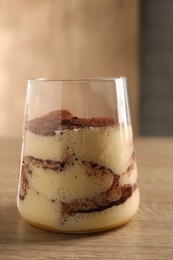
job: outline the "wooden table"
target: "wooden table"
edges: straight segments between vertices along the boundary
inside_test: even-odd
[[[156,260],[160,259],[164,260],[169,259],[173,259],[173,138],[136,138],[136,146],[140,181],[141,197],[141,205],[138,213],[131,222],[117,229],[106,232],[87,235],[71,235],[55,233],[36,228],[26,223],[20,216],[16,207],[16,198],[20,152],[20,140],[0,140],[0,242],[0,259],[6,260],[7,259],[53,259],[112,259],[149,259]]]

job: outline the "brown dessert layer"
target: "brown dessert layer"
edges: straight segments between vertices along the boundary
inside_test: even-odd
[[[32,174],[32,165],[37,166],[35,167],[40,167],[44,169],[49,169],[55,171],[64,171],[67,166],[71,166],[75,164],[76,162],[80,163],[85,166],[93,169],[93,171],[100,171],[105,173],[105,172],[109,173],[114,174],[112,170],[103,166],[99,165],[98,163],[85,161],[86,160],[82,160],[75,155],[77,154],[73,154],[67,161],[63,161],[49,160],[44,160],[36,158],[35,158],[32,156],[26,156],[24,157],[23,166],[25,165],[29,174]]]
[[[64,215],[68,214],[71,215],[75,213],[87,213],[98,212],[109,208],[113,206],[117,206],[124,203],[132,194],[135,189],[137,188],[137,184],[133,185],[127,184],[121,187],[120,188],[115,180],[115,182],[111,187],[106,193],[99,194],[98,196],[92,198],[78,199],[73,201],[69,203],[61,203],[62,205],[62,214]],[[110,200],[110,195],[111,193],[112,200]]]
[[[20,192],[19,196],[20,200],[24,200],[26,195],[27,195],[28,190],[29,188],[29,184],[27,178],[28,171],[27,167],[23,164],[22,165],[21,176],[20,191]]]
[[[32,167],[31,165],[33,165],[37,167],[40,167],[44,169],[50,169],[54,171],[62,171],[64,168],[68,163],[67,161],[62,162],[51,160],[44,160],[35,158],[32,156],[25,156],[24,158],[24,162],[22,162],[26,165],[27,169],[30,165],[31,167],[30,168],[30,173],[32,173]]]
[[[113,126],[118,124],[117,120],[116,120],[112,118],[101,118],[103,117],[95,118],[80,118],[72,115],[70,111],[66,110],[56,110],[38,118],[32,119],[34,120],[27,121],[26,125],[26,129],[27,129],[36,134],[39,134],[45,136],[50,136],[55,135],[55,131],[59,130],[63,130],[67,129],[71,130],[76,129],[90,127],[98,127]]]

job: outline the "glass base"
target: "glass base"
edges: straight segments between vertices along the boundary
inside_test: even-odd
[[[24,208],[23,208],[22,212],[20,207],[19,206],[19,210],[22,217],[29,223],[34,226],[47,230],[56,232],[74,234],[89,233],[100,232],[116,228],[125,224],[129,222],[134,216],[137,212],[139,207],[140,197],[139,193],[139,189],[137,188],[134,192],[132,196],[125,203],[125,204],[120,205],[117,207],[111,208],[111,212],[107,210],[102,214],[97,215],[97,219],[95,215],[95,222],[93,221],[94,217],[89,220],[85,219],[85,222],[83,218],[84,223],[77,226],[76,226],[71,223],[70,227],[64,226],[60,227],[54,223],[54,227],[52,227],[50,222],[50,226],[46,224],[38,223],[38,217],[37,215],[37,220],[34,220],[34,215],[29,215],[23,214],[24,212]],[[32,212],[34,211],[30,211],[28,212]]]
[[[101,228],[97,229],[88,230],[78,231],[66,231],[55,229],[51,227],[44,225],[36,223],[35,223],[31,221],[26,220],[27,222],[33,226],[49,231],[61,233],[66,234],[85,234],[101,232],[107,231],[113,229],[115,229],[126,224],[132,220],[133,216],[128,219],[117,224]],[[133,214],[135,215],[137,213]]]

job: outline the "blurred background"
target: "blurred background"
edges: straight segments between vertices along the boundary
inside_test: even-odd
[[[80,0],[0,0],[0,137],[21,137],[26,87],[26,81],[33,78],[72,77],[127,76],[128,80],[132,119],[135,135],[171,135],[173,131],[173,118],[172,114],[173,104],[172,100],[173,94],[173,66],[173,37],[171,36],[173,27],[173,1],[167,0]]]

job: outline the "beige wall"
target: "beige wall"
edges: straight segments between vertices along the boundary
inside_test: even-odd
[[[21,136],[26,80],[31,78],[48,77],[62,77],[66,76],[70,77],[115,76],[123,75],[129,77],[129,86],[131,101],[131,109],[134,127],[136,132],[138,128],[138,18],[138,12],[139,0],[30,0],[0,0],[0,137],[5,136]]]

